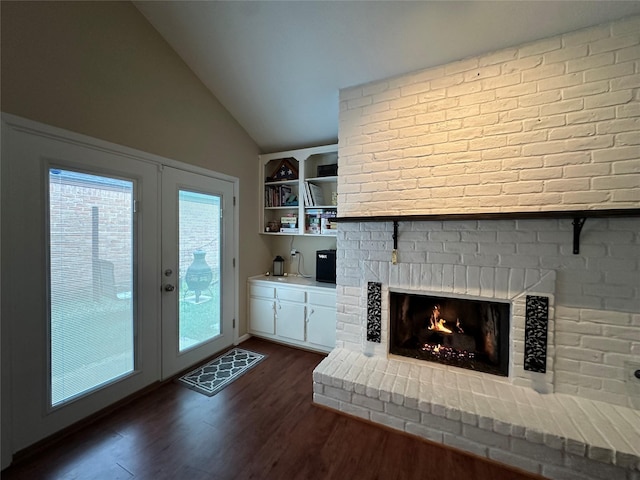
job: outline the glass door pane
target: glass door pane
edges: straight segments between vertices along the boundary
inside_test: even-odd
[[[50,367],[51,405],[56,406],[126,375],[134,371],[134,335],[135,323],[133,303],[133,246],[134,185],[131,181],[58,169],[49,169],[49,257]]]
[[[195,347],[216,337],[221,334],[220,311],[220,237],[221,197],[218,196],[179,189],[179,243],[178,247],[179,269],[178,291],[179,295],[179,352]]]

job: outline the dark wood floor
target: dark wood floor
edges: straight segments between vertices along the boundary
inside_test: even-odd
[[[321,355],[282,346],[251,338],[241,346],[269,355],[267,359],[214,397],[207,397],[173,382],[168,383],[50,446],[44,451],[21,460],[2,473],[2,479],[188,479],[327,479],[514,480],[528,480],[540,478],[444,447],[416,439],[312,405],[312,369],[323,359]]]

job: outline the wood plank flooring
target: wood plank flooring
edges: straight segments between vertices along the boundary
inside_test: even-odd
[[[179,480],[224,479],[296,480],[300,479],[497,480],[530,480],[542,478],[445,447],[417,439],[312,405],[312,371],[323,356],[252,338],[241,347],[267,354],[268,358],[215,396],[207,397],[172,381],[53,444],[44,451],[25,458],[2,472],[2,479],[110,479],[175,479]]]

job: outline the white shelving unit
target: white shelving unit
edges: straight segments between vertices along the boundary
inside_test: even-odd
[[[318,166],[338,165],[338,145],[334,144],[323,146],[259,155],[259,173],[260,209],[261,210],[259,232],[266,235],[292,235],[325,236],[335,235],[335,224],[330,218],[337,215],[337,176],[318,176]],[[307,184],[315,193],[315,203],[308,200],[308,196],[305,192]],[[295,178],[282,178],[275,174],[283,167],[286,174],[290,171]],[[295,228],[281,227],[293,221],[295,217]]]

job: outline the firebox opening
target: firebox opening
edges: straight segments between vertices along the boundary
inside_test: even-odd
[[[391,291],[390,296],[390,353],[407,357],[436,362],[502,376],[508,376],[510,304],[501,302],[415,294]]]

